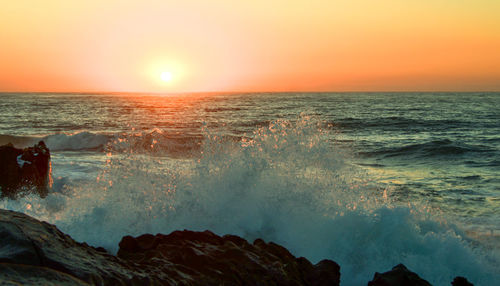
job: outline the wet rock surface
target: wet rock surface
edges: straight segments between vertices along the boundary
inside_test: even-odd
[[[430,286],[431,284],[427,281],[418,276],[417,274],[407,269],[405,265],[399,264],[389,271],[384,273],[375,273],[373,280],[368,283],[368,286]],[[451,284],[453,286],[474,286],[466,278],[462,277],[456,277]]]
[[[135,276],[142,277],[141,272],[126,268],[120,260],[113,256],[98,250],[84,243],[79,243],[60,231],[53,225],[39,221],[24,214],[0,209],[0,263],[2,267],[0,271],[0,281],[15,281],[19,283],[32,284],[25,277],[36,277],[43,273],[42,277],[58,277],[62,279],[76,280],[99,285],[103,284],[112,285],[118,281],[126,281],[131,279]]]
[[[49,185],[50,185],[50,152],[44,142],[42,141],[32,147],[21,149],[16,148],[11,144],[0,146],[0,181],[1,197],[7,197],[14,198],[25,192],[35,192],[44,198],[47,194]]]
[[[0,210],[0,281],[23,284],[38,285],[50,284],[63,285],[218,285],[339,285],[340,274],[339,267],[334,261],[325,260],[313,266],[306,258],[295,258],[288,250],[274,243],[266,243],[260,239],[251,244],[239,237],[230,235],[221,237],[209,232],[176,231],[168,235],[143,235],[136,238],[127,236],[122,239],[117,257],[83,243],[79,243],[50,224],[39,221],[24,214],[12,211]]]
[[[324,260],[313,266],[306,258],[296,258],[285,248],[272,242],[267,243],[260,239],[255,240],[252,245],[238,236],[228,235],[221,237],[209,232],[176,231],[168,235],[143,235],[136,238],[127,236],[122,239],[118,253],[118,257],[135,262],[145,268],[151,264],[155,271],[173,269],[177,270],[170,275],[179,281],[188,276],[193,281],[202,281],[206,285],[264,285],[272,281],[274,285],[339,285],[340,279],[340,268],[334,261]]]
[[[368,283],[368,286],[427,286],[431,286],[431,284],[418,276],[416,273],[412,272],[406,268],[403,264],[399,264],[390,271],[383,273],[375,273],[373,280]]]
[[[462,277],[458,276],[460,277],[456,277],[451,284],[453,285],[451,286],[473,286],[473,284],[469,282],[466,278]]]

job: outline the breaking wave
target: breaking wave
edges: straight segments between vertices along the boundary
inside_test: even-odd
[[[22,136],[0,135],[0,145],[11,143],[18,148],[22,148],[34,145],[38,141],[43,140],[51,151],[84,151],[107,152],[111,151],[116,152],[129,152],[132,150],[136,153],[154,153],[174,156],[177,155],[186,155],[192,150],[198,148],[202,139],[202,134],[181,134],[165,132],[159,129],[136,131],[126,133],[106,134],[101,134],[84,131],[73,133],[60,133],[43,136]]]
[[[454,276],[465,276],[476,285],[493,285],[500,278],[499,255],[492,250],[486,251],[471,240],[457,227],[425,206],[395,203],[391,199],[391,190],[370,181],[369,176],[349,162],[349,152],[328,142],[329,131],[321,128],[322,124],[313,118],[302,117],[294,123],[284,120],[278,120],[256,130],[240,141],[231,140],[205,129],[198,156],[188,159],[176,159],[148,154],[130,138],[115,138],[107,147],[108,159],[101,174],[91,183],[63,187],[43,200],[35,197],[27,197],[18,201],[3,201],[3,207],[18,210],[53,223],[77,240],[116,251],[121,236],[148,233],[166,233],[179,229],[203,230],[209,229],[219,234],[236,234],[250,240],[259,237],[282,244],[296,255],[306,257],[314,262],[327,257],[341,264],[342,285],[360,285],[371,279],[374,272],[386,271],[401,262],[434,285],[448,285]]]
[[[44,136],[24,136],[4,135],[0,135],[0,145],[11,143],[18,148],[22,148],[34,145],[39,141],[43,140],[51,151],[66,151],[75,150],[73,151],[89,150],[102,151],[107,143],[113,137],[108,135],[98,134],[84,131],[69,134],[63,133],[52,134]]]
[[[96,134],[89,132],[78,132],[80,133],[68,134],[63,134],[65,133],[49,135],[42,138],[50,150],[56,151],[83,150],[103,150],[104,147],[110,139],[110,136],[105,135],[101,134]]]

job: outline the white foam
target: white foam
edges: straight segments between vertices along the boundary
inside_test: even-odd
[[[23,168],[24,164],[32,164],[32,162],[23,160],[20,158],[22,158],[22,154],[18,156],[17,157],[17,162],[20,168]]]
[[[80,132],[72,134],[64,134],[64,133],[49,135],[43,138],[50,151],[71,150],[81,150],[101,148],[105,146],[109,139],[108,135],[89,133],[91,132]]]

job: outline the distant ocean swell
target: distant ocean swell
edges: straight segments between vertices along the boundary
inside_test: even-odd
[[[239,140],[232,140],[205,127],[197,157],[192,160],[175,160],[162,156],[154,156],[154,145],[169,139],[154,132],[146,133],[152,138],[136,142],[133,136],[121,137],[100,137],[94,134],[53,137],[61,142],[79,136],[90,136],[87,147],[101,142],[108,157],[102,171],[94,181],[59,189],[43,200],[33,196],[16,201],[3,201],[1,207],[18,210],[52,222],[76,239],[116,251],[116,245],[123,235],[136,235],[144,233],[167,233],[176,229],[211,230],[219,234],[231,233],[250,239],[259,237],[279,243],[290,249],[295,255],[304,256],[315,262],[324,258],[334,259],[342,266],[342,285],[358,285],[369,280],[375,271],[383,271],[401,262],[435,285],[448,285],[454,276],[464,276],[477,285],[494,285],[500,278],[500,254],[493,249],[485,249],[469,238],[447,218],[424,205],[399,204],[393,200],[392,189],[374,183],[366,173],[349,162],[352,155],[347,148],[338,148],[330,142],[331,130],[322,128],[322,123],[313,118],[303,117],[296,121],[276,120]]]
[[[423,158],[428,157],[453,156],[464,154],[495,152],[495,150],[483,145],[471,145],[469,144],[452,142],[451,140],[446,139],[444,140],[435,140],[417,144],[409,144],[401,147],[385,148],[368,152],[361,152],[360,155],[371,156],[396,157],[400,156],[403,157],[419,157]]]
[[[397,117],[394,116],[390,117],[382,117],[368,121],[357,118],[343,118],[334,123],[340,125],[345,128],[352,128],[356,129],[363,128],[383,129],[393,129],[408,128],[410,133],[413,130],[434,129],[455,128],[467,126],[468,122],[457,120],[434,120],[414,119],[403,117]]]

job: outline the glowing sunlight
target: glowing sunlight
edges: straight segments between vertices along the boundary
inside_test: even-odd
[[[162,81],[165,82],[170,82],[172,79],[172,73],[168,71],[163,71],[165,72],[162,72],[160,76]]]

